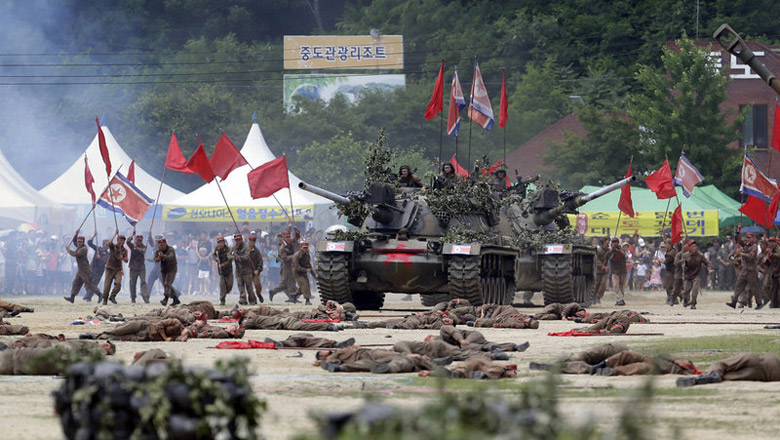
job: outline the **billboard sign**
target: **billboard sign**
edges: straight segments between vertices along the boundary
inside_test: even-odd
[[[403,68],[403,37],[399,35],[384,35],[377,38],[370,36],[347,36],[334,35],[330,36],[284,36],[284,69],[332,69],[337,68],[386,70]]]
[[[293,97],[297,95],[312,100],[320,99],[327,103],[338,93],[344,94],[351,102],[355,102],[360,91],[365,90],[384,90],[388,91],[396,88],[405,86],[405,74],[369,74],[365,75],[337,74],[286,74],[284,78],[283,94],[284,104],[288,112],[292,110],[294,106]]]

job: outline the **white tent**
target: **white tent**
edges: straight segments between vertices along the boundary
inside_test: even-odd
[[[70,168],[48,185],[41,190],[44,195],[63,204],[72,205],[92,205],[91,195],[86,190],[84,180],[84,155],[81,154]],[[93,185],[94,190],[97,195],[106,188],[107,180],[104,163],[100,154],[97,134],[86,150],[89,166],[95,181]],[[120,172],[126,176],[132,160],[117,142],[108,128],[104,125],[102,129],[104,133],[112,167],[112,176],[121,165]],[[146,172],[136,162],[135,169],[135,185],[150,198],[155,199],[159,189],[160,181]],[[164,203],[183,196],[183,193],[163,183],[159,202]]]
[[[13,168],[4,155],[0,151],[0,227],[14,227],[21,223],[30,222],[41,226],[69,224],[74,216],[74,209],[67,207],[48,198],[36,190]]]
[[[314,221],[316,227],[327,226],[335,220],[335,211],[327,209],[333,203],[324,198],[299,189],[298,184],[301,180],[288,171],[290,190],[285,188],[276,192],[271,198],[252,199],[249,189],[247,175],[253,169],[276,158],[267,145],[258,124],[254,121],[243,146],[240,151],[249,164],[233,170],[225,181],[218,182],[237,222],[285,222],[287,218],[285,211],[289,212],[291,204],[290,195],[294,208],[296,221]],[[216,181],[212,181],[184,196],[164,204],[163,210],[163,220],[167,222],[173,221],[198,222],[231,222],[230,216]]]

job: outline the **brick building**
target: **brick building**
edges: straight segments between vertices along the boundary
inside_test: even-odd
[[[741,148],[746,145],[754,150],[753,156],[761,169],[771,177],[780,180],[780,154],[771,148],[771,135],[777,95],[765,82],[746,65],[742,64],[738,59],[724,50],[718,50],[717,43],[703,41],[696,44],[704,48],[710,48],[713,60],[718,67],[727,66],[727,72],[732,79],[727,89],[727,98],[723,105],[724,109],[734,109],[736,113],[745,106],[753,106],[742,128],[741,140],[729,144],[730,148]],[[536,175],[550,168],[543,161],[544,153],[551,145],[564,139],[567,131],[583,138],[586,133],[584,127],[574,114],[570,114],[556,122],[516,149],[507,154],[508,170],[517,169],[522,176]],[[748,42],[748,46],[756,55],[758,60],[767,66],[776,76],[780,77],[780,53],[777,49],[755,42]],[[668,47],[674,47],[674,43],[670,42]],[[770,168],[770,154],[772,163]]]

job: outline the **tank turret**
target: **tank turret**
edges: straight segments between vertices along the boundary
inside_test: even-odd
[[[612,192],[625,186],[636,180],[636,176],[630,176],[589,194],[575,193],[577,194],[569,193],[559,194],[555,189],[545,189],[534,207],[536,211],[533,218],[534,222],[537,226],[544,226],[550,224],[559,216],[563,214],[576,214],[578,208],[591,201],[608,193]]]

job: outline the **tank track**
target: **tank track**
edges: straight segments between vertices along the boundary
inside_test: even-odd
[[[553,303],[569,303],[574,302],[574,283],[572,267],[572,255],[547,255],[542,258],[542,275],[544,304],[547,305]]]
[[[352,302],[352,293],[350,287],[350,281],[347,254],[336,252],[320,252],[317,257],[317,284],[319,293],[322,301],[333,300],[342,304],[348,302]]]
[[[450,294],[446,293],[437,293],[435,294],[424,294],[420,295],[421,297],[421,301],[422,305],[428,307],[432,307],[441,302],[447,302],[454,297]]]
[[[480,273],[480,256],[452,256],[450,259],[448,269],[449,282],[452,296],[468,300],[472,305],[477,306],[483,304]]]

